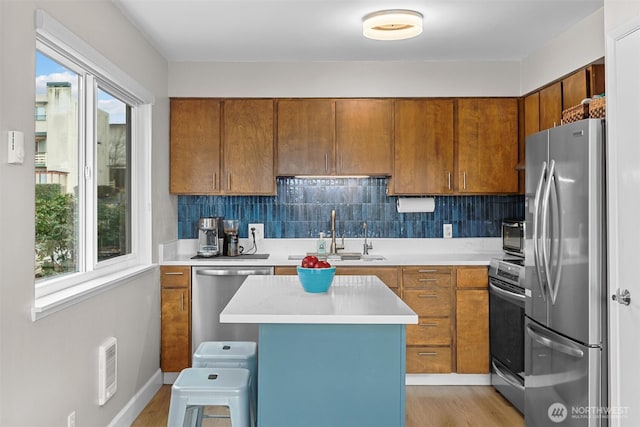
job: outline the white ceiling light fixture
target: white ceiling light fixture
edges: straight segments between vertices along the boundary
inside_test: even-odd
[[[410,10],[399,10],[384,10],[371,13],[367,15],[363,18],[363,33],[365,37],[377,40],[400,40],[415,37],[422,33],[423,28],[422,25],[423,15],[418,12]]]

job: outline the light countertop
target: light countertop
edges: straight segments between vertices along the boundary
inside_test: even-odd
[[[438,239],[368,239],[374,244],[370,254],[384,256],[383,260],[330,260],[333,266],[397,266],[420,265],[489,265],[491,258],[503,258],[501,238],[472,238]],[[159,260],[160,265],[223,266],[243,265],[262,266],[295,266],[300,264],[300,260],[305,253],[315,251],[315,239],[264,239],[258,241],[257,253],[269,254],[268,259],[256,259],[240,256],[232,258],[215,257],[207,259],[192,259],[197,250],[197,239],[180,239],[160,245]],[[362,252],[363,239],[345,239],[345,252]],[[240,243],[248,253],[251,245],[247,239],[241,239]],[[290,255],[299,256],[299,259],[290,259]]]
[[[418,317],[415,312],[384,284],[381,280],[374,276],[335,276],[332,284],[327,293],[320,294],[308,293],[303,290],[297,276],[249,276],[220,315],[220,322],[225,323],[333,324],[418,324]]]

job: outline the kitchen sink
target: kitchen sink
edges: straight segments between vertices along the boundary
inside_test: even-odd
[[[290,260],[302,260],[305,256],[310,255],[316,256],[320,259],[325,259],[329,261],[335,261],[358,260],[366,261],[381,260],[387,259],[381,255],[363,254],[359,252],[341,252],[335,255],[331,255],[327,254],[323,255],[319,255],[316,253],[311,252],[304,254],[297,254],[289,255],[288,258]]]

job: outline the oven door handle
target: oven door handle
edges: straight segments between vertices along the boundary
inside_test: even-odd
[[[518,389],[519,391],[524,392],[524,385],[519,382],[513,374],[506,372],[499,368],[493,360],[492,360],[491,364],[496,374],[502,379],[510,385]]]
[[[490,281],[489,283],[490,291],[493,291],[496,295],[504,297],[506,299],[519,305],[523,305],[525,302],[525,295],[516,294],[503,289],[495,285]]]

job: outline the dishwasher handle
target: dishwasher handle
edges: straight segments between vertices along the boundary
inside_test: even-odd
[[[239,269],[223,268],[201,269],[196,270],[196,274],[206,276],[238,276],[261,275],[273,275],[273,269],[270,267],[265,268],[255,267],[248,267],[246,268],[237,268]]]

